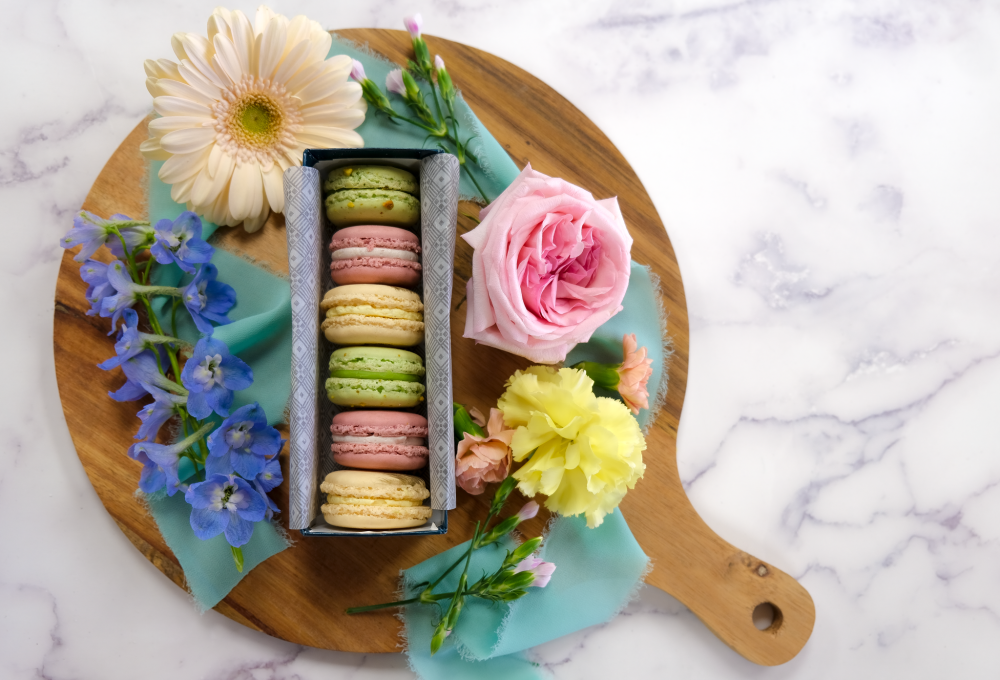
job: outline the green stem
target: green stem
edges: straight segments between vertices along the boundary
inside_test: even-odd
[[[142,284],[145,285],[148,283],[151,269],[151,265],[154,259],[150,253],[150,255],[147,260],[145,268],[142,277]]]
[[[179,306],[181,302],[181,298],[175,298],[173,302],[171,313],[171,325],[172,335],[177,336],[176,323],[176,313]]]
[[[231,546],[231,550],[237,570],[238,572],[242,573],[244,565],[244,559],[242,549],[238,547]]]

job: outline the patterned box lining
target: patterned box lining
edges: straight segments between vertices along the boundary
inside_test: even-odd
[[[292,386],[290,406],[289,527],[314,533],[361,535],[387,533],[437,533],[446,511],[456,507],[454,464],[450,319],[458,193],[459,165],[451,154],[435,154],[419,160],[412,158],[353,157],[317,162],[314,167],[292,167],[284,173],[285,212],[288,243],[293,321]],[[328,402],[324,387],[332,345],[321,335],[319,305],[324,293],[333,286],[329,271],[331,256],[327,246],[334,230],[326,219],[322,206],[322,183],[330,170],[347,164],[366,164],[399,166],[419,175],[421,208],[422,284],[417,289],[424,301],[425,342],[412,349],[424,358],[426,370],[426,399],[417,412],[427,416],[429,425],[428,447],[430,451],[428,467],[416,474],[424,477],[431,492],[431,506],[435,511],[429,526],[390,532],[344,532],[325,523],[320,512],[319,481],[338,467],[329,454],[331,442],[329,424],[339,408]]]

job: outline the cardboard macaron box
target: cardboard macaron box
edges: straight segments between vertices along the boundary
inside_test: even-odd
[[[459,173],[457,158],[435,150],[393,149],[306,149],[302,166],[285,170],[284,185],[293,322],[292,390],[290,403],[289,526],[307,536],[372,536],[446,533],[448,510],[455,508],[454,451],[450,319]]]

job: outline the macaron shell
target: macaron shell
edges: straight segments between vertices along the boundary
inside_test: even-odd
[[[333,235],[331,241],[331,250],[335,248],[335,244],[344,244],[340,247],[358,246],[371,244],[381,247],[392,247],[419,252],[419,237],[411,231],[395,227],[380,225],[359,225],[338,230]]]
[[[343,406],[358,407],[411,408],[419,404],[422,400],[425,389],[423,384],[416,382],[377,380],[368,380],[353,378],[329,378],[326,382],[327,395],[332,403]]]
[[[331,429],[335,434],[354,435],[374,434],[384,436],[400,435],[409,436],[427,436],[428,430],[428,423],[425,417],[415,413],[399,411],[349,411],[339,413],[332,418]]]
[[[418,345],[424,338],[424,322],[359,315],[344,315],[325,319],[321,326],[327,340],[338,345],[362,345],[369,344],[408,347]]]
[[[375,189],[344,189],[336,192],[327,197],[324,204],[327,217],[334,226],[341,227],[377,223],[388,226],[413,227],[418,223],[420,215],[420,201],[409,194],[398,191]]]
[[[330,171],[324,185],[324,192],[331,192],[343,189],[357,189],[372,188],[390,189],[413,194],[417,194],[419,190],[417,179],[412,173],[404,169],[391,166],[369,165],[354,165],[334,169]]]
[[[356,258],[339,262],[335,261],[331,265],[331,276],[334,282],[339,285],[362,284],[386,284],[395,286],[410,287],[418,285],[420,278],[420,265],[402,260],[386,258]]]
[[[372,452],[363,452],[359,450],[363,445],[355,445],[355,450],[348,452],[336,451],[337,445],[333,445],[333,459],[340,465],[347,467],[368,470],[393,470],[408,471],[417,470],[424,467],[427,462],[426,447],[418,447],[425,449],[425,454],[421,456],[413,456],[389,451],[385,446],[371,446]]]
[[[332,526],[347,528],[371,530],[386,530],[419,527],[427,523],[428,518],[400,516],[380,516],[353,514],[338,508],[338,513],[328,512],[329,508],[336,507],[329,505],[322,505],[322,510],[325,521]]]
[[[419,355],[403,349],[384,347],[342,347],[331,354],[328,367],[330,371],[343,370],[361,370],[379,372],[391,372],[408,373],[414,375],[424,375],[423,361]]]

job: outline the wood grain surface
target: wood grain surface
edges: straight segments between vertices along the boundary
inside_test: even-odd
[[[676,466],[676,437],[686,384],[688,361],[688,324],[683,285],[671,243],[648,195],[625,159],[593,123],[556,92],[526,72],[490,54],[460,44],[427,36],[431,52],[443,56],[455,81],[480,119],[521,168],[529,161],[537,170],[579,184],[599,198],[617,196],[634,241],[633,258],[658,273],[676,354],[670,365],[668,399],[647,437],[646,474],[620,507],[654,568],[645,580],[681,600],[724,642],[751,661],[766,665],[782,664],[796,655],[810,637],[815,615],[810,595],[790,576],[722,540],[700,519],[683,491]],[[470,538],[475,521],[486,515],[489,493],[476,498],[460,492],[458,508],[449,515],[450,532],[444,536],[359,539],[298,539],[295,545],[252,570],[216,609],[246,626],[295,643],[344,651],[393,652],[400,648],[399,622],[390,611],[347,618],[345,607],[384,601],[395,592],[400,571]],[[65,253],[56,288],[54,344],[57,377],[66,420],[83,466],[106,508],[136,547],[175,584],[184,587],[183,573],[150,517],[133,497],[141,468],[124,456],[138,425],[136,403],[117,403],[104,396],[124,382],[120,371],[101,372],[95,365],[114,353],[106,319],[86,316],[85,288],[71,253]],[[465,319],[465,284],[471,273],[471,250],[460,238],[456,258],[452,335],[456,401],[488,411],[513,371],[528,365],[525,360],[462,338]],[[145,217],[144,188],[146,165],[137,148],[146,135],[145,120],[128,135],[98,177],[83,207],[105,217],[116,212]],[[283,220],[273,215],[261,232],[248,236],[241,228],[223,229],[214,239],[216,246],[254,257],[280,274],[288,271]],[[340,32],[403,64],[409,55],[409,40],[404,32],[357,28]],[[771,603],[778,612],[771,627],[761,632],[752,622],[752,611],[762,603]],[[546,519],[543,513],[526,527],[526,535],[538,535]],[[280,487],[275,501],[287,509],[287,489]],[[459,234],[475,225],[460,217]],[[282,452],[282,465],[287,475],[287,450]],[[466,205],[459,212],[472,213],[476,206]]]

